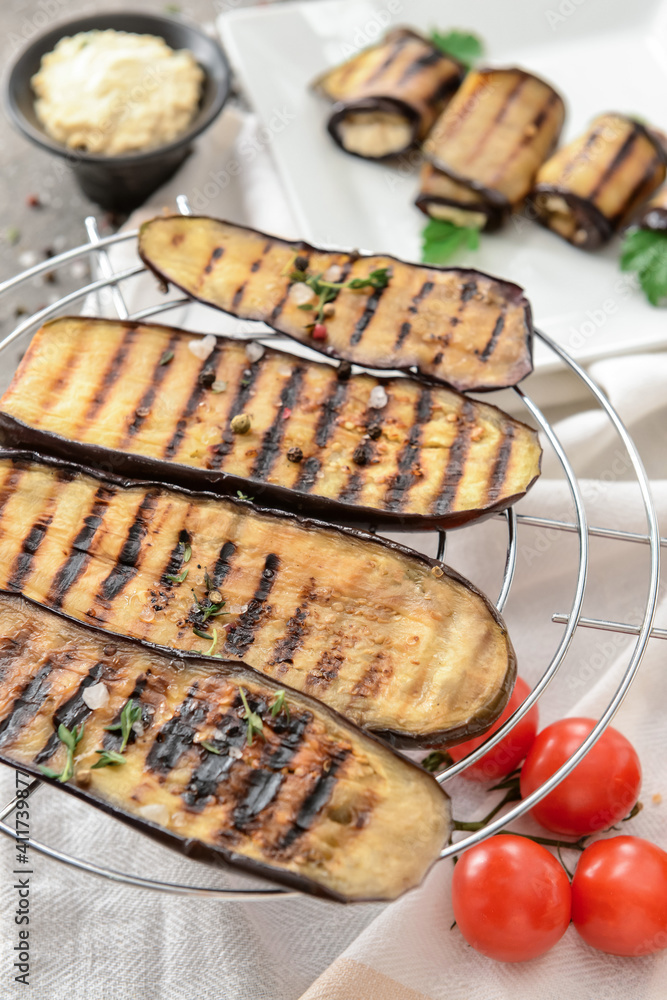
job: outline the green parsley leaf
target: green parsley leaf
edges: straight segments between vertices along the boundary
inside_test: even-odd
[[[667,233],[651,230],[635,229],[626,236],[621,249],[620,265],[622,270],[636,272],[642,289],[651,304],[657,307],[667,296]]]
[[[254,498],[250,496],[243,493],[242,491],[238,490],[237,493],[237,497],[241,500],[252,501]]]
[[[208,751],[214,754],[221,755],[222,751],[216,747],[208,741],[200,741],[199,745],[203,747]]]
[[[426,263],[441,264],[447,260],[460,249],[476,250],[479,245],[479,229],[472,227],[460,227],[449,221],[430,219],[422,231],[422,261]]]
[[[426,770],[432,773],[436,772],[442,769],[443,765],[448,766],[453,763],[452,759],[448,753],[444,751],[433,751],[424,758],[421,762],[421,766]]]
[[[263,727],[263,723],[261,717],[256,713],[251,711],[247,700],[246,693],[243,688],[239,688],[239,692],[245,711],[242,717],[246,720],[247,726],[247,745],[252,746],[254,735],[257,735],[264,740]]]
[[[433,43],[440,51],[457,59],[469,69],[484,53],[484,47],[480,38],[475,34],[453,30],[443,34],[435,29],[430,32],[430,38]]]
[[[188,543],[186,543],[184,549],[183,557],[183,561],[186,565],[190,561],[192,553],[191,545]]]
[[[187,577],[189,570],[187,567],[178,574],[166,574],[164,578],[165,579],[173,583],[180,583],[184,582]]]

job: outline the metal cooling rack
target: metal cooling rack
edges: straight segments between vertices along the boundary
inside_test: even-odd
[[[660,547],[667,544],[667,538],[661,538],[647,476],[638,452],[617,412],[587,373],[550,337],[535,329],[536,336],[580,379],[597,405],[603,410],[616,432],[630,460],[643,501],[647,533],[628,532],[589,525],[578,479],[563,447],[542,411],[519,386],[513,390],[558,457],[568,484],[575,513],[574,522],[516,513],[512,508],[497,516],[506,519],[508,538],[504,572],[496,607],[502,612],[510,593],[517,562],[517,537],[522,526],[534,526],[577,534],[579,555],[574,592],[569,611],[553,613],[552,621],[566,626],[552,659],[529,696],[507,721],[476,750],[438,774],[436,779],[444,784],[499,743],[540,698],[563,663],[578,626],[637,636],[620,682],[589,736],[573,755],[539,789],[481,829],[441,851],[441,859],[454,855],[484,840],[531,809],[575,767],[605,730],[622,702],[638,670],[650,638],[667,638],[667,629],[653,627],[659,588]],[[147,270],[140,264],[115,272],[106,247],[137,239],[137,230],[100,238],[94,217],[85,219],[88,242],[35,265],[0,285],[0,296],[24,282],[84,257],[93,257],[101,277],[55,301],[22,321],[0,344],[0,353],[72,304],[102,290],[107,290],[119,319],[142,320],[190,304],[188,297],[168,298],[131,315],[123,295],[121,283]],[[647,598],[641,625],[581,616],[587,577],[590,536],[649,546],[650,560]],[[25,841],[33,850],[74,868],[116,883],[175,895],[204,896],[244,901],[293,898],[301,893],[277,888],[243,889],[175,883],[128,874],[93,864],[32,839]],[[0,811],[0,833],[15,839],[16,833],[5,821],[19,804],[16,797]],[[250,339],[275,340],[277,333],[263,330],[239,335]],[[446,541],[445,531],[438,531],[436,559],[444,560]],[[177,197],[178,210],[185,215],[192,214],[185,196]],[[34,779],[27,788],[32,795],[43,783]]]

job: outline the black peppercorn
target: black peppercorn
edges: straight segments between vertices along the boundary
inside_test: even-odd
[[[352,372],[352,370],[350,362],[344,360],[339,364],[337,371],[337,377],[338,381],[346,381],[350,379]]]
[[[308,267],[308,258],[303,255],[299,255],[295,258],[294,265],[295,269],[302,272],[306,271]]]
[[[370,455],[369,451],[364,443],[360,443],[353,453],[353,461],[358,465],[362,466],[367,465],[370,459]]]
[[[199,383],[206,387],[211,387],[216,380],[216,376],[214,370],[207,370],[201,372],[198,379]]]
[[[303,454],[302,450],[298,447],[293,447],[288,450],[287,455],[288,460],[292,462],[297,463],[301,462],[303,458]]]

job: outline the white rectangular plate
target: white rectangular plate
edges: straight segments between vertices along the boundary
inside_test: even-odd
[[[566,99],[568,114],[563,139],[568,140],[582,131],[594,114],[611,109],[634,113],[658,126],[667,126],[664,96],[667,85],[667,3],[663,0],[521,0],[307,0],[273,6],[232,11],[219,17],[219,30],[243,88],[260,116],[301,235],[309,241],[389,253],[418,261],[424,217],[414,207],[416,168],[407,161],[396,169],[351,158],[336,147],[325,130],[328,105],[307,88],[316,75],[379,38],[388,28],[405,23],[422,30],[458,28],[477,32],[485,41],[487,62],[498,65],[518,64],[549,79]],[[619,240],[596,254],[581,252],[519,214],[499,234],[483,236],[480,251],[460,255],[453,263],[479,268],[523,285],[532,304],[535,322],[579,360],[586,362],[613,355],[667,346],[666,312],[648,305],[632,276],[622,275],[618,267]],[[536,368],[545,371],[558,364],[553,354],[537,344]]]

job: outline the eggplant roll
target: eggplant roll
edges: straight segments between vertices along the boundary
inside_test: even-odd
[[[391,900],[419,884],[445,844],[450,832],[450,802],[433,777],[314,699],[270,681],[242,663],[186,654],[116,638],[38,607],[14,595],[0,594],[0,621],[3,670],[0,681],[0,761],[42,777],[42,766],[61,777],[48,780],[190,857],[236,867],[304,891],[345,902],[370,899]],[[139,717],[119,758],[103,767],[104,754],[119,754],[122,745],[121,720],[129,701]],[[67,749],[58,734],[60,726],[83,733],[74,757],[72,777],[66,780]]]
[[[661,185],[665,178],[665,153],[658,138],[641,124],[623,115],[609,112],[596,118],[585,133],[558,151],[538,170],[533,195],[538,221],[576,246],[585,249],[594,249],[603,244],[628,221],[637,207]]]
[[[140,256],[162,281],[175,285],[194,298],[241,318],[262,321],[275,329],[330,356],[377,369],[417,369],[420,374],[445,382],[459,390],[482,391],[514,385],[532,371],[532,324],[529,304],[518,286],[472,270],[410,264],[385,255],[364,256],[353,253],[325,251],[303,243],[294,244],[238,225],[204,217],[172,216],[153,219],[140,228],[139,247]],[[324,319],[324,339],[314,339],[312,309],[318,305],[317,294],[294,275],[319,276],[338,284],[363,278],[387,268],[388,282],[384,288],[340,289],[331,305],[334,311]]]
[[[363,374],[340,379],[341,370],[268,349],[255,360],[258,345],[220,338],[204,362],[189,350],[192,334],[167,327],[77,317],[54,320],[38,332],[0,406],[0,423],[12,442],[92,464],[112,465],[115,471],[234,493],[239,489],[269,503],[349,523],[410,527],[452,527],[505,507],[523,495],[539,474],[541,453],[536,432],[492,406],[468,399],[442,386],[424,384],[405,378],[379,379]],[[244,434],[233,432],[234,421],[247,415],[251,427]]]
[[[416,206],[426,215],[433,219],[451,222],[459,227],[470,227],[491,232],[500,228],[504,219],[503,212],[499,207],[488,202],[483,195],[464,184],[453,180],[426,160],[421,168],[419,192],[415,200]]]
[[[563,100],[548,83],[521,68],[473,70],[468,74],[461,87],[436,122],[424,145],[425,154],[432,164],[454,181],[475,192],[502,218],[529,193],[538,169],[556,145],[563,124],[565,112]],[[451,216],[446,215],[446,204],[441,204],[440,218],[449,218],[457,224],[473,224],[457,221],[472,210],[464,197],[458,204],[454,197]]]
[[[497,612],[475,588],[452,571],[404,547],[363,533],[260,509],[247,501],[218,498],[152,483],[134,483],[17,453],[0,456],[0,589],[17,592],[77,619],[135,638],[183,650],[211,651],[243,661],[279,680],[319,698],[355,722],[405,747],[444,745],[486,730],[501,712],[515,679],[515,658],[505,626]]]
[[[381,42],[362,51],[343,63],[329,70],[313,82],[313,89],[336,103],[328,122],[328,130],[338,145],[347,152],[364,158],[383,159],[405,152],[420,141],[427,133],[446,101],[461,83],[465,70],[461,63],[439,50],[430,40],[410,29],[398,28],[389,33]]]
[[[667,231],[667,185],[665,185],[647,202],[636,222],[639,228],[652,231],[663,232]]]

